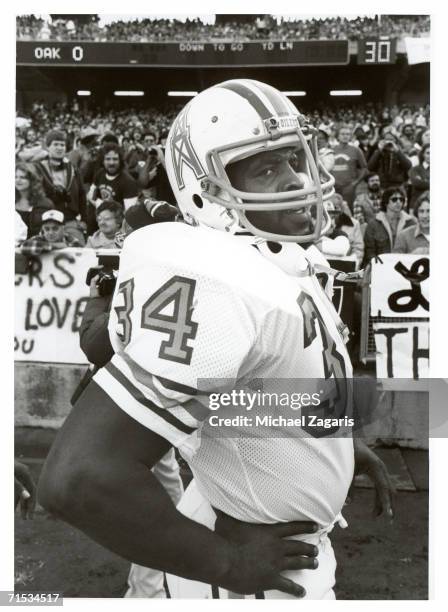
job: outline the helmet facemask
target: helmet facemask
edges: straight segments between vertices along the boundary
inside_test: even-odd
[[[208,175],[202,182],[203,189],[201,197],[236,213],[240,225],[248,231],[265,239],[286,242],[306,243],[315,242],[330,229],[330,220],[322,203],[333,195],[334,179],[319,160],[315,135],[311,133],[306,136],[300,127],[289,128],[281,131],[274,128],[267,134],[209,150],[206,156]],[[241,191],[232,186],[226,167],[230,164],[260,153],[281,148],[298,146],[298,161],[297,174],[306,176],[309,184],[300,189],[271,193],[260,193]],[[246,216],[252,211],[270,212],[284,210],[301,212],[308,215],[312,226],[307,234],[278,234],[258,228]]]

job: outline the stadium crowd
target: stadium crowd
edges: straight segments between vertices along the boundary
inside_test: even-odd
[[[313,18],[308,19],[282,18],[279,22],[268,16],[261,16],[252,23],[238,23],[233,21],[215,24],[204,24],[200,18],[186,20],[147,18],[129,21],[118,20],[101,26],[96,18],[90,21],[71,19],[62,19],[48,20],[32,15],[17,17],[16,31],[18,40],[35,40],[113,42],[172,42],[189,40],[206,42],[217,41],[234,41],[245,42],[253,40],[337,40],[346,39],[355,41],[361,38],[385,36],[399,38],[406,35],[414,37],[429,36],[430,20],[429,15],[383,15],[379,17],[359,17],[349,20],[343,17]]]
[[[35,253],[66,246],[117,247],[127,228],[123,216],[129,209],[146,201],[160,200],[175,205],[164,167],[163,151],[169,127],[178,109],[174,106],[166,109],[81,110],[77,101],[70,104],[57,103],[52,109],[36,101],[27,117],[18,117],[16,131],[16,244]],[[332,231],[320,244],[324,254],[336,256],[354,255],[358,267],[385,252],[429,252],[429,191],[430,157],[429,107],[389,107],[367,104],[363,106],[318,109],[307,114],[317,131],[319,154],[324,165],[334,175],[336,194],[328,205],[328,211],[333,222]]]

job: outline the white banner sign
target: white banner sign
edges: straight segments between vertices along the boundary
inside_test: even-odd
[[[400,379],[411,379],[416,380],[429,377],[429,322],[424,322],[389,323],[379,322],[373,324],[377,354],[377,379],[395,378]]]
[[[429,318],[429,257],[424,255],[392,254],[385,254],[380,256],[382,263],[372,261],[370,316],[374,317]]]
[[[417,38],[413,37],[404,37],[404,41],[407,55],[408,64],[411,65],[421,63],[430,62],[431,48],[430,42],[430,38],[428,37]]]
[[[91,249],[65,249],[35,257],[32,271],[26,274],[16,274],[15,283],[15,328],[14,351],[15,360],[60,363],[84,364],[88,361],[79,346],[79,330],[82,317],[89,295],[89,289],[85,282],[87,272],[90,267],[97,265],[97,259],[95,251]]]

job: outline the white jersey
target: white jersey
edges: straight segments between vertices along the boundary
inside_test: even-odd
[[[180,223],[163,223],[140,229],[126,239],[121,256],[119,274],[109,322],[110,338],[116,354],[110,364],[95,374],[95,380],[126,413],[176,446],[189,463],[201,493],[212,506],[240,520],[263,523],[311,519],[324,527],[333,523],[342,508],[353,474],[353,447],[351,438],[335,437],[335,430],[313,432],[310,428],[278,424],[256,428],[243,422],[232,425],[230,435],[221,435],[211,423],[209,393],[251,388],[266,393],[294,391],[298,379],[303,379],[308,391],[319,391],[320,379],[338,380],[339,387],[352,377],[351,365],[337,325],[337,316],[331,303],[319,284],[301,248],[291,244],[297,251],[297,275],[291,275],[262,254],[263,250],[249,239],[201,227],[193,227]],[[217,411],[220,417],[234,417],[238,413],[232,404]],[[345,401],[337,407],[333,416],[343,417],[347,407]],[[288,406],[282,414],[297,418],[305,409],[294,411]],[[251,416],[262,408],[256,403]]]

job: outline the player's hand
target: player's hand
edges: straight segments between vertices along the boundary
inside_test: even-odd
[[[23,519],[32,519],[36,504],[36,486],[27,466],[15,460],[14,465],[14,473],[15,497],[14,508],[16,509],[19,504],[20,506],[21,515]]]
[[[295,535],[310,533],[314,533],[319,529],[315,523],[307,522],[295,522],[270,525],[259,525],[244,523],[217,512],[217,518],[214,531],[236,545],[235,559],[226,584],[221,585],[231,591],[243,594],[251,594],[262,591],[271,590],[278,590],[296,597],[301,598],[305,596],[306,592],[302,586],[281,575],[282,571],[289,570],[317,569],[318,565],[317,555],[319,549],[311,544],[297,540],[285,539]]]
[[[174,221],[176,217],[179,213],[179,210],[174,206],[164,201],[160,201],[152,199],[147,199],[144,201],[144,205],[147,211],[153,220],[152,223],[157,222],[163,222]]]
[[[394,501],[395,489],[387,469],[383,461],[360,439],[354,439],[355,467],[355,474],[367,474],[372,481],[375,487],[375,497],[373,515],[376,517],[383,514],[391,520],[394,518]]]

